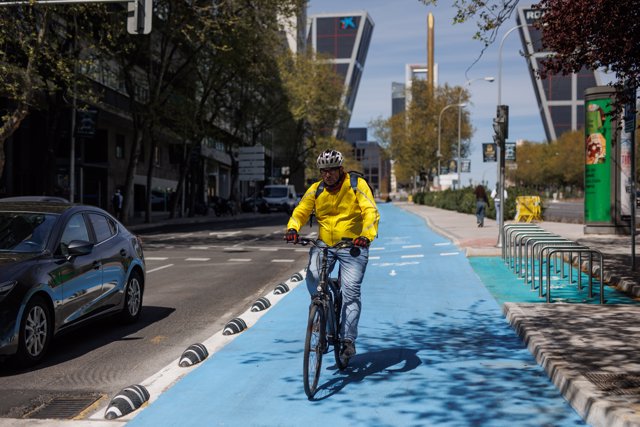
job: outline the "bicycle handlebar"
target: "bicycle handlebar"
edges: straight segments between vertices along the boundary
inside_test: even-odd
[[[339,249],[350,248],[354,247],[352,239],[348,238],[344,238],[332,246],[326,247],[329,249]],[[314,246],[323,248],[326,246],[320,246],[319,244],[320,242],[325,243],[318,239],[314,239],[299,237],[299,244],[305,246],[310,244]]]

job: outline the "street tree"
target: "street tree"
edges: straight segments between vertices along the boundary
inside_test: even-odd
[[[75,72],[84,65],[80,55],[79,35],[93,32],[94,20],[90,18],[92,14],[104,10],[99,6],[91,7],[84,5],[47,5],[33,2],[33,4],[0,6],[0,96],[5,100],[0,116],[0,177],[3,173],[5,162],[5,143],[14,133],[33,110],[45,111],[50,115],[48,135],[63,133],[60,129],[65,117],[60,112],[69,110],[72,98],[87,100],[95,98],[88,81]],[[47,169],[55,169],[54,146],[49,146],[43,154],[46,158]],[[91,48],[90,41],[85,41],[85,48]]]
[[[640,52],[637,41],[640,37],[640,22],[638,14],[639,4],[637,0],[603,0],[599,1],[581,0],[542,0],[532,7],[543,9],[544,13],[536,25],[543,30],[542,41],[545,51],[552,51],[556,53],[543,61],[543,77],[549,73],[561,72],[565,74],[578,72],[584,68],[592,70],[603,68],[614,73],[616,78],[613,86],[620,90],[621,96],[615,103],[616,109],[629,99],[629,91],[623,91],[626,84],[637,88],[640,84]],[[458,10],[453,23],[460,23],[475,19],[478,29],[474,36],[485,45],[480,55],[494,42],[503,23],[510,20],[520,0],[455,0],[453,6]],[[438,0],[418,0],[426,5],[436,5]]]
[[[425,80],[414,80],[411,85],[410,101],[406,110],[387,119],[380,118],[370,124],[376,137],[394,160],[394,166],[399,182],[408,183],[410,177],[428,173],[438,166],[438,139],[440,139],[441,165],[446,166],[449,161],[457,157],[458,137],[458,115],[457,108],[448,108],[441,116],[440,114],[446,106],[469,100],[469,93],[461,87],[441,86],[432,91]],[[462,108],[461,113],[461,156],[465,157],[469,151],[471,137],[473,132],[468,112]],[[440,120],[440,129],[437,128]]]

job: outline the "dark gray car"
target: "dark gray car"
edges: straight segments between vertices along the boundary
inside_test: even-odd
[[[117,314],[126,322],[135,322],[140,316],[145,283],[145,265],[141,241],[108,213],[98,208],[55,201],[13,201],[0,199],[0,356],[12,355],[20,365],[29,366],[42,361],[53,337],[60,332],[98,317]]]

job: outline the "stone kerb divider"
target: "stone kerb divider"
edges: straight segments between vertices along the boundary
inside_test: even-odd
[[[131,420],[139,413],[137,409],[146,407],[157,399],[162,392],[170,388],[180,379],[199,366],[200,362],[209,355],[214,353],[222,348],[234,339],[243,331],[253,326],[268,309],[276,304],[303,281],[306,274],[306,268],[296,273],[287,280],[279,284],[266,295],[258,299],[252,306],[253,308],[259,300],[269,300],[269,306],[261,310],[254,311],[250,308],[233,320],[244,325],[241,330],[234,333],[224,333],[229,324],[223,329],[201,343],[194,344],[188,347],[182,355],[155,374],[143,381],[138,385],[128,387],[124,390],[134,387],[138,390],[146,391],[145,399],[141,399],[133,405],[127,404],[125,411],[113,409],[113,402],[99,409],[87,419],[92,420],[117,420],[118,422]],[[184,355],[200,348],[197,352],[199,356],[194,363],[185,363]],[[123,401],[121,391],[113,400],[119,399]],[[124,413],[127,409],[131,412]]]

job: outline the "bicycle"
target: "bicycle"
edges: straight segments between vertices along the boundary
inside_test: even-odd
[[[344,239],[332,246],[327,246],[319,240],[304,238],[299,238],[299,243],[305,246],[310,244],[322,250],[321,265],[319,276],[318,293],[314,296],[309,308],[309,312],[304,349],[303,376],[304,390],[309,399],[313,398],[317,389],[322,362],[323,354],[328,353],[329,345],[333,346],[337,368],[343,371],[347,366],[350,359],[341,357],[339,336],[341,308],[342,304],[339,278],[328,278],[328,267],[327,258],[329,250],[351,248],[351,250],[357,249],[351,239]],[[355,257],[359,254],[350,253]]]

